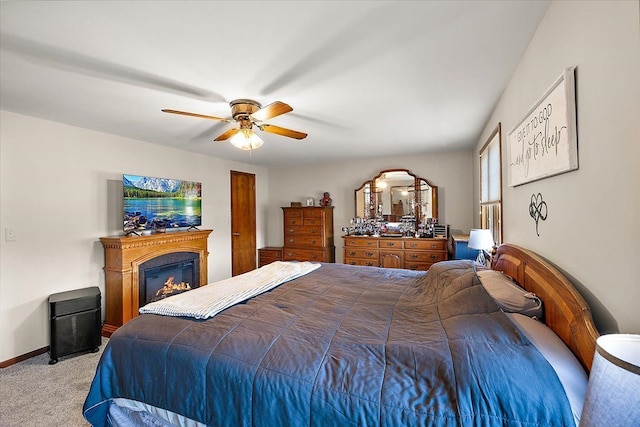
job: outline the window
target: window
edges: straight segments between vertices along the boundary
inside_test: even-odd
[[[501,194],[502,177],[501,166],[501,126],[499,122],[496,128],[479,152],[480,162],[480,227],[492,231],[496,246],[502,243],[501,209],[502,205]]]

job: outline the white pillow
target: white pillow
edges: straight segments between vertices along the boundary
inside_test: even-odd
[[[493,270],[478,270],[477,273],[481,283],[485,289],[491,296],[502,310],[506,312],[519,313],[542,320],[543,312],[542,301],[533,293],[527,291],[519,286],[508,276],[500,272]]]
[[[516,313],[505,313],[508,317],[539,351],[552,366],[564,388],[572,410],[577,427],[580,420],[584,400],[586,395],[588,379],[586,374],[580,363],[571,351],[559,337],[546,325],[527,316]]]

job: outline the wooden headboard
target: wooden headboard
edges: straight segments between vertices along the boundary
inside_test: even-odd
[[[584,299],[562,273],[539,256],[529,250],[510,244],[503,244],[498,249],[492,261],[492,269],[503,272],[513,278],[525,289],[534,292],[544,303],[544,322],[567,344],[589,373],[595,355],[596,340],[599,335],[592,318],[591,311]]]

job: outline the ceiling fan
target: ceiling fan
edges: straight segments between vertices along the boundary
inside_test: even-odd
[[[227,130],[216,138],[215,141],[224,141],[229,139],[232,144],[237,147],[244,150],[250,150],[255,149],[261,146],[263,142],[253,130],[253,125],[263,131],[300,140],[305,138],[308,135],[305,133],[269,124],[263,122],[267,120],[289,112],[293,110],[288,104],[278,101],[271,103],[263,108],[259,102],[248,99],[238,99],[230,102],[231,112],[231,118],[223,118],[169,109],[163,109],[162,112],[183,115],[231,123],[234,121],[238,123],[239,127]]]

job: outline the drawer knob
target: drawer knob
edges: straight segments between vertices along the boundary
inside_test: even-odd
[[[355,256],[356,254],[356,252],[354,251],[350,251],[349,254],[351,256]]]
[[[375,254],[371,252],[368,252],[364,254],[367,255],[365,256],[371,257]]]
[[[438,258],[438,256],[436,255],[431,255],[430,258],[432,260],[437,260]]]
[[[414,259],[414,260],[418,258],[418,256],[414,254],[410,254],[409,257],[410,259]]]

